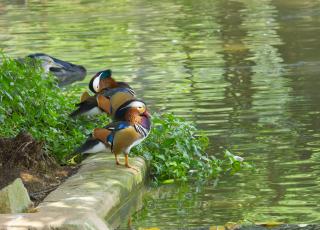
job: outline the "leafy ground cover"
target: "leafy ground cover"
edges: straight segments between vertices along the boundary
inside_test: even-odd
[[[61,161],[73,150],[75,146],[85,139],[86,136],[94,126],[94,122],[87,122],[83,119],[72,120],[68,115],[73,108],[75,101],[79,100],[77,96],[70,95],[58,88],[56,80],[53,76],[45,74],[40,67],[33,67],[27,63],[23,64],[10,59],[2,55],[2,63],[0,67],[0,136],[14,136],[23,131],[30,133],[35,139],[44,142],[44,149]]]
[[[151,170],[151,175],[156,183],[170,183],[176,180],[186,181],[192,179],[204,180],[217,177],[224,174],[233,174],[242,169],[253,169],[252,165],[244,160],[242,157],[236,156],[226,150],[222,159],[219,159],[212,155],[208,155],[206,151],[209,143],[208,139],[203,133],[199,132],[193,124],[172,114],[153,114],[153,127],[151,132],[146,141],[145,141],[133,151],[135,154],[144,156],[150,162]]]
[[[73,108],[73,104],[78,98],[69,96],[57,86],[55,78],[50,75],[46,75],[40,67],[31,65],[27,62],[23,64],[2,55],[0,67],[0,183],[0,188],[5,186],[16,178],[21,177],[32,199],[37,203],[43,199],[47,193],[58,186],[65,178],[74,173],[77,167],[71,166],[60,166],[66,156],[73,151],[74,146],[80,143],[90,131],[93,124],[81,120],[72,120],[67,116]]]

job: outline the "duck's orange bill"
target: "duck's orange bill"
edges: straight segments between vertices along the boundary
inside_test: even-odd
[[[146,110],[144,113],[144,115],[148,116],[146,117],[151,117],[151,114]]]

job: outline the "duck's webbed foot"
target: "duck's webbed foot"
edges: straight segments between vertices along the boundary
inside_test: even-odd
[[[125,154],[125,167],[130,168],[138,172],[140,171],[135,167],[130,165],[129,162],[128,158],[128,154]]]

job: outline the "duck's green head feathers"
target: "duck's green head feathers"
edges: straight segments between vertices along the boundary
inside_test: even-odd
[[[112,76],[112,71],[109,69],[105,70],[100,72],[100,79],[102,80],[108,78]]]

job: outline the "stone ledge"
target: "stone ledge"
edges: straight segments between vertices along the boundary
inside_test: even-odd
[[[12,183],[0,190],[0,213],[18,213],[27,210],[27,208],[32,206],[33,204],[30,199],[26,188],[25,188],[21,178],[16,178]]]
[[[45,199],[37,208],[35,213],[8,214],[0,215],[0,229],[91,229],[105,230],[109,229],[108,224],[103,220],[111,211],[124,202],[130,193],[143,184],[146,176],[146,166],[145,161],[141,158],[130,159],[130,163],[139,170],[128,169],[123,166],[116,166],[113,154],[107,153],[101,153],[89,157],[83,161],[82,165],[77,173],[68,179],[54,191],[49,194]],[[123,157],[119,161],[124,162]]]

